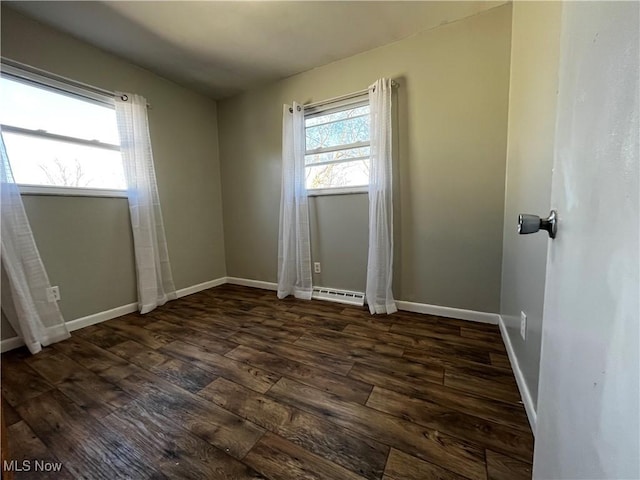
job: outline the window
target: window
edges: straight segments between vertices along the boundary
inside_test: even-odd
[[[126,187],[120,150],[114,104],[110,97],[97,95],[91,92],[83,92],[75,86],[66,86],[60,82],[3,65],[3,72],[0,78],[0,120],[3,136],[14,177],[23,192],[98,195],[112,193],[117,189],[122,196]]]
[[[306,187],[310,194],[366,191],[369,183],[370,129],[370,115],[368,97],[346,105],[305,113],[306,150],[305,155]]]

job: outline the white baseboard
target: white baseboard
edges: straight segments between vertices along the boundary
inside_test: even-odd
[[[457,319],[497,325],[499,321],[499,315],[494,313],[490,313],[456,308],[403,301],[396,301],[397,308],[400,310]]]
[[[534,437],[535,435],[536,431],[537,415],[532,396],[526,382],[522,371],[519,365],[518,359],[513,348],[510,337],[508,333],[502,317],[499,317],[499,326],[508,356],[520,393]]]
[[[500,318],[498,314],[467,310],[405,301],[395,301],[399,310],[478,322],[493,324],[498,324]],[[181,289],[176,292],[179,298],[227,283],[237,285],[263,289],[277,292],[277,283],[234,277],[222,277]],[[138,303],[132,303],[66,322],[68,327],[72,331],[109,320],[136,311]],[[16,337],[0,341],[0,350],[4,352],[18,347],[24,344]]]
[[[137,311],[138,307],[137,302],[124,305],[105,311],[100,312],[65,322],[69,331],[73,331],[93,325]],[[222,277],[217,279],[195,285],[181,289],[176,292],[178,298],[193,294],[226,283],[226,277]],[[18,336],[0,341],[0,353],[15,349],[25,344]]]
[[[396,303],[398,310],[403,310],[407,312],[424,313],[441,317],[454,318],[461,320],[467,320],[473,322],[489,323],[496,326],[501,316],[496,313],[478,312],[474,310],[465,310],[461,308],[443,307],[436,305],[430,305],[423,303],[406,302],[398,299]],[[231,277],[227,277],[227,282],[236,285],[241,285],[245,287],[261,288],[265,290],[278,290],[278,284],[271,282],[264,282],[260,280],[251,280],[247,278]]]
[[[401,310],[418,313],[434,315],[445,317],[497,325],[500,318],[498,314],[447,307],[404,301],[396,301],[397,308]],[[226,277],[226,283],[250,287],[276,291],[277,287],[277,283],[247,279],[236,277]]]
[[[0,354],[20,347],[24,345],[24,343],[21,338],[17,337],[13,337],[0,341]]]
[[[227,283],[227,277],[220,277],[220,278],[205,282],[195,285],[178,290],[177,291],[177,297],[179,298],[196,293],[211,288]]]
[[[66,322],[67,327],[69,331],[73,331],[99,323],[131,313],[136,312],[138,308],[137,302],[110,309],[106,311],[100,312]]]
[[[277,283],[255,280],[236,277],[226,277],[226,283],[242,286],[264,289],[268,290],[277,291]]]
[[[118,317],[124,315],[138,311],[138,303],[131,303],[122,306],[66,322],[69,331],[73,331]],[[225,283],[225,276],[217,279],[184,288],[176,291],[177,297],[179,298],[221,285]]]
[[[70,332],[93,325],[137,311],[138,307],[138,303],[131,303],[126,305],[120,306],[112,309],[72,320],[66,322],[66,326]],[[0,350],[2,353],[23,346],[24,343],[20,337],[14,337],[0,341]]]

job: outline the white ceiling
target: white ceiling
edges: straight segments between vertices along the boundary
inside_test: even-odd
[[[5,3],[27,15],[146,68],[160,75],[217,99],[227,97],[260,84],[279,79],[405,38],[423,30],[466,17],[501,4],[506,1],[441,1],[437,2],[373,1],[117,1],[10,1]]]

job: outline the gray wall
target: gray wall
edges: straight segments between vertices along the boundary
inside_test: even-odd
[[[501,306],[500,311],[528,388],[535,404],[537,396],[548,238],[546,234],[521,236],[516,233],[517,213],[531,213],[547,216],[550,204],[558,79],[559,49],[562,5],[558,2],[514,2],[513,16],[506,187],[505,202]],[[527,314],[526,342],[520,335],[520,311]]]
[[[396,112],[396,169],[395,236],[396,250],[394,292],[397,299],[490,312],[499,312],[500,293],[511,20],[511,5],[503,5],[487,12],[421,33],[404,40],[306,72],[218,103],[218,111],[227,269],[227,275],[276,282],[280,184],[282,104],[296,100],[305,104],[365,88],[377,78],[392,77],[401,84],[394,96]],[[322,262],[324,272],[313,281],[319,285],[363,290],[366,264],[367,214],[366,197],[361,194],[314,198],[310,204],[313,224],[313,260]]]
[[[176,287],[180,289],[225,276],[224,245],[218,148],[216,103],[211,100],[17,13],[2,5],[1,53],[5,57],[105,89],[134,92],[145,96],[153,107],[149,111],[150,130],[171,263]],[[39,196],[23,196],[36,241],[52,283],[60,286],[62,298],[60,305],[63,315],[70,320],[116,307],[136,301],[135,274],[127,201],[123,199]],[[11,332],[3,327],[3,338],[7,338]]]
[[[314,285],[358,291],[363,291],[366,283],[366,274],[368,235],[368,194],[337,195],[310,197],[309,204],[312,259],[321,262],[322,270],[320,274],[313,274],[313,281]]]

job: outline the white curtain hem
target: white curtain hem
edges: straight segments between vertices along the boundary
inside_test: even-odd
[[[44,335],[40,342],[43,346],[47,346],[69,338],[71,336],[65,323],[65,325],[56,326],[52,327],[46,327]]]
[[[397,307],[395,303],[389,303],[387,304],[369,304],[369,309],[371,314],[390,314],[394,313],[398,311]]]
[[[277,292],[277,296],[279,299],[283,299],[290,295],[290,293],[289,291],[279,290]]]
[[[311,300],[312,296],[312,289],[305,289],[297,288],[295,289],[294,290],[294,297],[300,299],[307,300]]]
[[[42,345],[41,343],[36,341],[37,342],[27,343],[25,344],[27,348],[32,355],[34,355],[38,353],[42,350]]]

